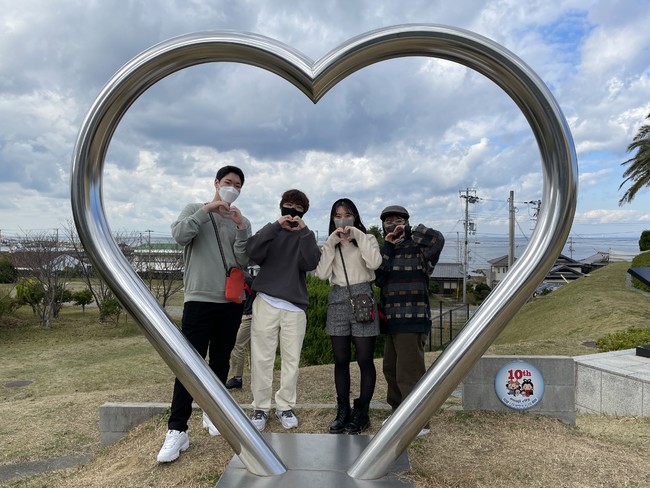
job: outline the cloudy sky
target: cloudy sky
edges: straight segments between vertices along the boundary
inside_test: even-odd
[[[310,228],[325,234],[330,205],[344,195],[356,201],[366,225],[379,224],[378,214],[385,205],[399,203],[410,209],[413,223],[424,222],[451,237],[463,232],[464,201],[459,192],[473,187],[480,200],[470,212],[478,234],[507,236],[508,196],[513,189],[517,210],[517,234],[531,234],[535,201],[541,198],[541,164],[533,133],[513,101],[484,76],[451,62],[428,58],[406,58],[379,63],[349,76],[315,105],[291,85],[270,73],[249,66],[223,63],[195,66],[170,75],[145,92],[126,113],[111,141],[103,174],[104,204],[113,231],[146,231],[154,237],[164,237],[185,203],[212,199],[214,172],[225,163],[239,165],[246,174],[245,186],[237,204],[257,229],[277,216],[281,192],[296,186],[307,193],[313,205],[305,219]],[[618,207],[626,149],[650,110],[650,0],[498,0],[446,2],[440,0],[270,1],[0,0],[0,234],[4,236],[63,227],[70,219],[70,183],[71,156],[81,123],[101,89],[119,68],[141,52],[166,39],[197,31],[232,30],[256,33],[282,41],[315,60],[352,37],[377,28],[406,23],[444,24],[471,30],[501,44],[526,62],[548,85],[570,125],[578,154],[580,181],[578,205],[572,236],[634,236],[650,226],[650,190],[642,191],[632,204]]]

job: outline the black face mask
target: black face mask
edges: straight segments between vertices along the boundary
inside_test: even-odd
[[[384,227],[384,235],[385,236],[393,232],[397,226],[398,225],[389,225]]]
[[[281,215],[283,216],[288,215],[294,217],[298,217],[302,218],[305,212],[301,212],[293,208],[281,207]]]

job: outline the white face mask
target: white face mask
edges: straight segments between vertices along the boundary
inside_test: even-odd
[[[354,226],[354,218],[350,218],[336,219],[336,218],[332,221],[334,221],[334,225],[338,228],[344,228],[350,226],[350,227]]]
[[[220,186],[218,190],[221,200],[229,204],[229,205],[233,203],[238,197],[240,193],[235,187],[229,186]]]

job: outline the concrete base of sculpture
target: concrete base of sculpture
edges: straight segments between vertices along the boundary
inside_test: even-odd
[[[372,436],[364,435],[280,433],[264,433],[263,435],[287,467],[287,472],[280,476],[262,477],[249,473],[237,456],[233,457],[216,486],[220,488],[231,488],[244,486],[248,488],[281,488],[294,487],[317,488],[382,488],[397,487],[401,488],[412,487],[412,483],[399,476],[409,469],[408,455],[404,452],[394,463],[386,476],[376,480],[357,480],[348,476],[346,472],[371,440]]]

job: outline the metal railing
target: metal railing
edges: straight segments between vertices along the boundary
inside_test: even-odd
[[[459,333],[470,318],[470,308],[469,304],[461,305],[450,309],[444,310],[442,300],[439,304],[439,315],[432,318],[432,324],[428,342],[428,351],[432,351],[444,349]]]

